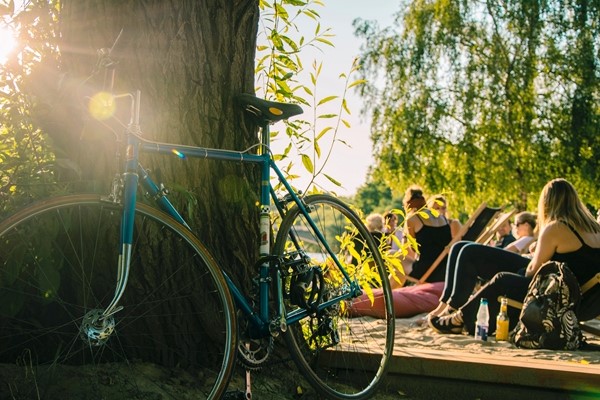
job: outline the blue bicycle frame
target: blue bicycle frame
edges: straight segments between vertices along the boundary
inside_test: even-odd
[[[139,91],[134,97],[134,116],[127,132],[127,147],[125,153],[125,171],[123,175],[123,214],[121,232],[121,251],[119,259],[118,285],[113,300],[104,312],[105,316],[113,314],[118,309],[117,304],[125,288],[131,259],[133,236],[133,225],[138,184],[155,200],[159,208],[190,230],[189,226],[167,197],[165,191],[154,182],[138,160],[139,153],[147,153],[175,155],[181,158],[198,158],[259,164],[261,170],[260,219],[260,256],[269,256],[271,247],[270,204],[272,199],[283,219],[283,207],[270,182],[270,171],[274,172],[278,179],[289,194],[292,202],[296,204],[343,275],[348,283],[349,290],[345,293],[332,298],[319,304],[318,309],[324,309],[345,299],[358,295],[361,291],[358,283],[350,277],[312,219],[302,200],[296,194],[270,156],[269,149],[270,132],[268,123],[261,127],[261,143],[258,154],[156,142],[144,139],[138,135],[139,105]],[[269,294],[271,262],[265,261],[259,266],[259,309],[257,313],[226,273],[222,271],[236,304],[249,318],[255,332],[262,336],[275,333],[277,329],[285,331],[287,325],[295,323],[309,315],[307,310],[299,308],[286,315],[284,310],[280,275],[275,281],[277,297],[274,302],[279,315],[273,316],[269,313]]]

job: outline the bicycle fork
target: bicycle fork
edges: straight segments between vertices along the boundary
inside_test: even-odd
[[[81,338],[93,346],[100,346],[107,341],[115,329],[114,314],[123,309],[118,303],[123,295],[127,284],[132,258],[132,250],[135,208],[139,178],[137,171],[138,164],[137,160],[139,145],[134,141],[129,141],[126,152],[126,171],[123,175],[123,213],[121,223],[121,247],[117,267],[117,280],[113,297],[110,303],[104,310],[98,309],[93,309],[87,312],[82,321],[81,332]],[[119,201],[115,197],[112,201]]]

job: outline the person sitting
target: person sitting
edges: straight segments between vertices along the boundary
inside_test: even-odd
[[[404,237],[402,230],[397,227],[398,218],[396,214],[391,211],[385,213],[383,217],[385,224],[384,233],[387,237],[389,248],[390,248],[389,253],[392,255],[396,253],[399,249]],[[395,239],[391,237],[394,235]]]
[[[431,208],[439,213],[439,214],[447,219],[450,225],[452,237],[454,238],[459,232],[462,226],[461,222],[457,219],[448,219],[447,214],[447,201],[445,197],[441,195],[436,195],[433,199],[433,203],[431,204]]]
[[[382,215],[378,213],[371,213],[366,218],[366,226],[369,231],[376,240],[376,244],[380,244],[384,237],[385,226],[384,219]]]
[[[375,243],[383,250],[387,250],[388,246],[384,238],[384,219],[382,215],[378,213],[372,213],[367,216],[365,220],[365,225],[367,229],[375,239]],[[362,235],[358,235],[352,239],[353,246],[356,253],[362,256],[363,251],[365,247],[364,239]],[[350,256],[349,263],[356,265],[358,264],[358,260],[354,256]]]
[[[538,203],[538,217],[540,230],[532,260],[512,252],[512,260],[507,259],[505,265],[507,269],[494,275],[491,280],[472,296],[449,298],[445,315],[433,315],[428,318],[429,326],[439,333],[461,333],[466,329],[470,334],[474,332],[476,317],[481,297],[489,299],[489,311],[491,316],[497,315],[500,306],[496,300],[500,295],[521,301],[525,298],[531,279],[544,263],[550,260],[567,263],[580,285],[586,282],[600,271],[600,225],[580,199],[574,187],[566,179],[558,178],[548,182],[541,191]],[[510,307],[508,311],[510,322],[509,329],[513,329],[518,321],[520,310]],[[495,319],[490,317],[489,332],[495,332]],[[594,291],[600,290],[600,286],[590,290]],[[487,260],[481,260],[480,264],[485,264]],[[585,297],[580,310],[584,308]],[[463,250],[471,247],[466,245]]]
[[[512,233],[512,227],[509,219],[505,220],[498,228],[495,234],[495,240],[492,246],[499,248],[506,248],[510,244],[516,240],[515,236]]]
[[[389,278],[392,288],[401,287],[405,281],[405,277],[404,273],[400,273],[400,266],[402,271],[411,270],[414,259],[407,255],[406,252],[407,245],[403,244],[404,240],[403,230],[398,227],[397,224],[398,217],[394,212],[390,211],[383,215],[386,222],[386,227],[384,232],[387,238],[388,252],[389,256],[386,260],[389,264],[389,268],[393,268],[394,272],[390,273]]]
[[[493,278],[495,274],[504,271],[519,273],[523,273],[530,258],[528,256],[529,248],[534,242],[533,232],[536,226],[535,215],[528,212],[520,212],[516,217],[517,240],[509,245],[504,249],[467,241],[460,241],[454,244],[450,250],[445,272],[445,286],[441,296],[439,305],[427,316],[430,318],[446,314],[454,310],[453,304],[463,304],[480,284]]]
[[[418,186],[410,186],[406,192],[403,201],[405,210],[408,218],[405,225],[405,233],[416,240],[418,247],[418,253],[409,250],[409,258],[415,259],[409,270],[405,270],[405,274],[416,279],[421,278],[449,243],[452,239],[452,235],[450,225],[447,219],[442,215],[434,215],[430,209],[426,208],[426,201],[422,189]],[[444,281],[444,272],[443,268],[436,268],[433,272],[426,280],[426,282],[439,282]]]
[[[445,284],[437,307],[429,313],[428,319],[448,314],[466,302],[481,282],[486,282],[493,278],[497,273],[502,271],[519,272],[523,273],[530,259],[515,252],[469,241],[459,241],[451,247],[445,269]]]
[[[529,252],[529,247],[535,239],[536,218],[535,214],[528,212],[521,212],[515,216],[515,225],[516,240],[509,244],[505,249],[519,254],[525,254]]]

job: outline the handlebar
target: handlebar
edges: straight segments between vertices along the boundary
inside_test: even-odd
[[[113,117],[115,106],[116,108],[115,100],[122,98],[130,98],[130,117],[127,129],[131,132],[139,136],[141,133],[139,125],[140,121],[141,90],[137,90],[133,93],[114,94],[114,89],[116,70],[118,63],[111,55],[116,46],[123,32],[122,28],[113,44],[110,48],[101,48],[96,51],[98,57],[91,76],[96,76],[104,71],[104,78],[101,92],[96,94],[90,98],[90,110],[94,115],[92,108],[97,107],[99,112],[93,117],[99,120],[103,120]]]
[[[118,35],[113,44],[110,48],[102,48],[97,50],[97,54],[98,58],[92,74],[95,75],[103,71],[105,72],[103,87],[103,91],[112,92],[114,85],[115,72],[116,66],[119,63],[111,57],[112,53],[118,42],[123,32],[122,28]],[[108,87],[106,86],[108,81]]]

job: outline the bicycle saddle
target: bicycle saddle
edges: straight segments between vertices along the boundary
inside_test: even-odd
[[[295,104],[282,103],[265,100],[257,97],[253,95],[244,93],[236,96],[236,98],[243,108],[254,116],[258,121],[259,125],[263,125],[276,122],[282,120],[287,119],[293,116],[301,114],[303,111],[299,105]]]

